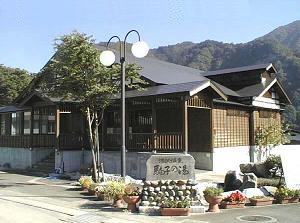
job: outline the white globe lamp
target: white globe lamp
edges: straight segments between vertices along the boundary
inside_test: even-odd
[[[131,50],[133,55],[138,58],[142,58],[146,56],[147,55],[149,51],[149,47],[147,43],[143,41],[139,41],[135,43],[132,46]]]
[[[100,62],[105,66],[111,66],[115,61],[115,55],[112,51],[108,50],[104,50],[106,51],[102,51],[100,55]]]

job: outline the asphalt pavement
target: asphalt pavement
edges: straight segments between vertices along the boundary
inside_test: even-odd
[[[174,217],[152,216],[128,213],[126,210],[112,208],[109,203],[98,201],[95,197],[88,194],[71,185],[72,181],[65,180],[49,179],[33,176],[28,176],[21,174],[17,174],[0,172],[0,222],[11,223],[23,222],[38,223],[42,222],[57,223],[65,222],[74,223],[85,223],[116,222],[125,223],[130,222],[151,223],[160,222],[169,223],[173,222],[186,223],[202,223],[207,222],[211,223],[260,222],[300,223],[300,204],[277,205],[273,205],[265,207],[248,207],[236,210],[223,210],[218,214],[204,213],[206,214],[193,214],[188,217]],[[209,178],[206,173],[205,178]]]

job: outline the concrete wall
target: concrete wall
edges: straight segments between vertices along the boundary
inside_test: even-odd
[[[56,152],[55,161],[55,168],[59,168],[63,169],[64,166],[64,172],[71,172],[80,170],[82,168],[88,168],[92,166],[92,159],[91,152],[87,150],[78,151],[73,150],[69,151],[62,151]],[[146,174],[146,162],[152,153],[150,152],[126,152],[126,173],[131,176],[135,178],[145,178]],[[100,160],[104,165],[104,171],[107,173],[121,174],[121,170],[120,151],[106,151],[100,153]]]
[[[205,152],[189,152],[190,156],[191,154],[195,160],[195,168],[198,169],[209,170],[213,170],[213,153]]]
[[[0,168],[3,169],[11,168],[14,169],[24,169],[29,168],[36,163],[40,161],[46,157],[52,152],[53,152],[53,149],[36,148],[32,149],[24,148],[14,148],[0,147]]]

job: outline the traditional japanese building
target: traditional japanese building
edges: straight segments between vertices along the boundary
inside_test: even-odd
[[[150,57],[137,59],[128,55],[127,62],[136,63],[143,68],[140,73],[142,78],[149,83],[144,91],[132,90],[126,92],[126,124],[127,172],[134,176],[142,177],[145,173],[144,165],[147,159],[153,151],[170,153],[187,152],[195,158],[197,168],[219,171],[224,171],[236,167],[239,163],[255,161],[254,142],[255,131],[258,127],[281,122],[281,114],[284,108],[290,101],[276,75],[276,68],[271,64],[264,64],[206,72],[158,60]],[[50,97],[35,89],[35,80],[15,101],[14,104],[0,108],[1,117],[0,134],[0,165],[13,168],[25,168],[33,166],[55,152],[55,167],[70,172],[90,163],[90,155],[85,130],[85,121],[76,102]],[[99,130],[101,137],[101,157],[107,172],[120,171],[120,104],[118,100],[105,112],[103,124]]]

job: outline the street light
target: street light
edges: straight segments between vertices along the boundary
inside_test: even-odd
[[[107,43],[107,49],[100,54],[100,62],[105,66],[111,66],[115,61],[115,55],[112,51],[108,49],[110,43],[112,39],[117,38],[119,43],[121,72],[121,143],[122,141],[121,148],[121,176],[124,177],[126,176],[126,165],[125,163],[126,144],[125,136],[126,138],[125,127],[126,129],[125,122],[125,72],[126,50],[126,40],[129,34],[133,32],[137,34],[138,36],[138,42],[134,43],[132,46],[131,50],[133,55],[138,58],[142,58],[146,56],[148,54],[149,48],[146,42],[140,40],[140,36],[137,30],[130,30],[125,36],[123,43],[122,43],[120,38],[118,37],[120,36],[112,36]]]

